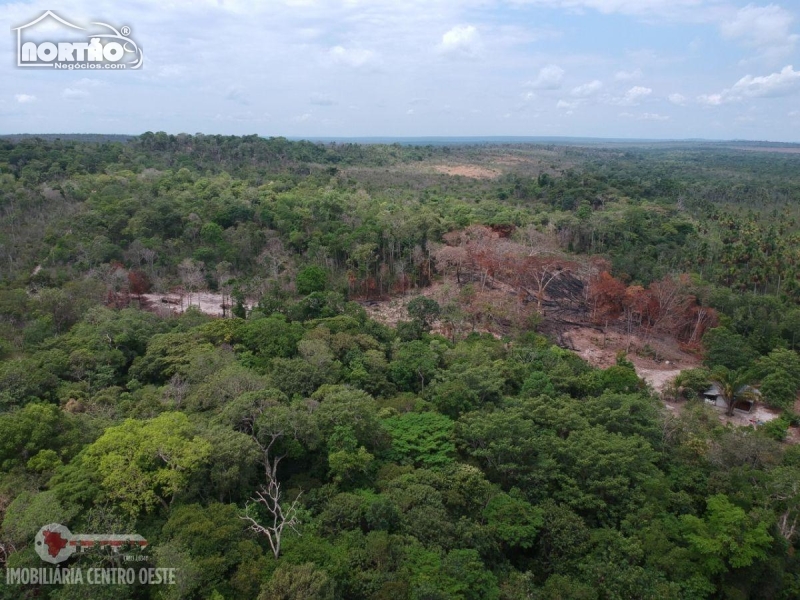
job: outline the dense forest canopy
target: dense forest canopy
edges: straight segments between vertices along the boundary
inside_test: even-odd
[[[179,569],[176,586],[1,586],[0,598],[397,599],[785,599],[800,598],[797,525],[800,514],[800,446],[786,442],[800,385],[800,157],[791,148],[716,144],[559,145],[553,144],[410,145],[298,142],[254,137],[149,133],[119,140],[31,138],[0,141],[0,567],[41,567],[32,542],[41,525],[58,521],[76,532],[138,533],[149,540],[147,565]],[[681,410],[668,410],[622,352],[612,367],[596,369],[546,335],[548,323],[569,318],[593,326],[669,336],[702,359],[704,367],[683,371],[673,387]],[[734,410],[744,390],[758,389],[758,401],[783,411],[779,419],[757,428],[725,425],[701,397],[713,382]],[[149,294],[197,298],[205,292],[220,300],[222,319],[192,308],[175,315],[154,306]],[[399,323],[388,325],[370,318],[363,305],[413,295]],[[118,556],[93,553],[76,559],[84,566],[118,566]],[[434,286],[453,288],[447,304],[419,293]]]

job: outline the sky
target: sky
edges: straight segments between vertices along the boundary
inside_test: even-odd
[[[678,139],[743,139],[800,142],[800,0],[765,3],[730,0],[271,0],[256,3],[239,0],[155,0],[46,2],[0,2],[0,133],[140,133],[147,131],[300,137],[549,136]],[[16,67],[17,38],[13,28],[29,23],[49,8],[75,25],[99,22],[130,27],[130,36],[144,52],[142,69],[122,71],[73,71]],[[42,21],[39,37],[62,35],[64,26]]]

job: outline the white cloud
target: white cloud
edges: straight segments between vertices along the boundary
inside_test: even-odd
[[[650,113],[646,112],[641,114],[635,114],[627,112],[624,112],[619,114],[620,117],[628,118],[637,120],[654,121],[666,121],[670,119],[670,116],[663,115],[656,113]]]
[[[87,90],[75,88],[67,88],[63,90],[61,96],[64,98],[70,100],[78,100],[87,98],[91,95]]]
[[[743,77],[730,88],[726,89],[719,93],[702,95],[697,98],[700,103],[713,106],[717,106],[724,103],[741,101],[749,98],[780,97],[793,95],[800,90],[800,71],[795,71],[792,65],[788,65],[778,72],[763,76],[754,76],[749,74]]]
[[[622,106],[631,106],[638,105],[641,101],[652,93],[652,89],[641,86],[635,86],[626,91],[622,97],[616,98],[612,100],[612,103]]]
[[[636,70],[630,71],[621,70],[614,74],[614,79],[617,81],[626,81],[640,78],[642,75],[642,71],[637,68]]]
[[[572,89],[571,95],[575,97],[582,97],[584,98],[592,96],[598,93],[602,89],[603,85],[601,81],[597,80],[593,80],[593,81],[580,85]]]
[[[328,52],[329,58],[335,63],[356,68],[365,66],[375,62],[376,58],[375,53],[369,50],[358,48],[354,48],[348,49],[342,46],[338,45],[331,48]]]
[[[558,109],[565,109],[572,110],[578,107],[583,102],[580,100],[569,101],[561,99],[556,105]]]
[[[735,18],[726,21],[721,24],[721,33],[725,38],[739,41],[747,47],[755,49],[760,56],[772,59],[784,57],[792,52],[800,36],[792,33],[790,29],[794,19],[793,15],[778,5],[757,6],[749,4],[737,12]]]
[[[730,91],[731,97],[773,97],[790,95],[800,89],[800,71],[794,71],[793,66],[789,64],[779,72],[764,76],[753,77],[752,75],[747,75],[739,80]]]
[[[659,19],[679,20],[694,22],[703,22],[713,19],[716,14],[716,2],[705,0],[512,0],[518,4],[525,4],[572,9],[592,9],[604,14],[621,14],[638,17],[648,20]]]
[[[668,100],[673,104],[681,106],[685,106],[687,102],[687,98],[683,95],[679,93],[673,93],[668,96]]]
[[[474,57],[480,54],[482,47],[480,36],[477,28],[472,25],[458,25],[443,34],[440,44],[436,47],[441,53],[453,56]]]
[[[16,101],[21,104],[34,102],[37,98],[33,95],[23,94],[16,94],[15,97]]]
[[[108,17],[116,25],[129,25],[147,55],[144,69],[134,73],[72,73],[53,81],[27,77],[11,63],[0,65],[0,78],[6,90],[0,117],[0,131],[57,131],[68,114],[70,131],[138,131],[145,122],[150,130],[301,136],[409,135],[410,124],[419,135],[487,135],[507,131],[499,117],[508,110],[519,121],[521,134],[540,130],[555,135],[642,136],[675,123],[676,135],[715,137],[711,111],[696,100],[698,94],[708,94],[708,103],[728,101],[734,95],[752,99],[731,107],[722,126],[736,136],[735,109],[766,103],[761,97],[778,93],[767,77],[799,59],[729,71],[744,56],[755,56],[761,50],[744,45],[750,38],[741,32],[742,15],[761,15],[753,30],[765,31],[764,13],[740,12],[749,2],[756,6],[779,5],[796,14],[787,34],[800,33],[800,0],[449,0],[367,1],[278,0],[268,3],[247,3],[243,0],[202,0],[190,4],[144,0],[119,4]],[[758,120],[758,139],[798,139],[800,119],[786,114],[800,108],[799,95],[769,100],[769,118]],[[32,19],[29,1],[0,5],[0,20],[16,26]],[[618,32],[636,28],[639,34],[611,53],[604,41],[609,27]],[[75,0],[66,18],[79,18],[99,9],[87,0]],[[484,44],[476,60],[459,59],[458,53],[472,53],[473,43]],[[594,78],[604,85],[594,96],[581,95]],[[691,39],[703,40],[703,50],[692,54],[686,47]],[[14,36],[0,36],[0,46],[13,53]],[[666,123],[642,117],[645,112],[672,116]],[[15,89],[38,99],[19,105]],[[77,81],[83,76],[102,83],[96,90]],[[634,85],[653,90],[648,96],[629,94]],[[246,120],[266,113],[273,115],[261,125]],[[90,110],[70,110],[102,96]],[[615,117],[624,110],[637,115],[627,120]],[[753,77],[733,89],[738,79],[749,72]],[[688,23],[705,23],[698,27],[681,27],[676,18]],[[407,101],[416,96],[427,99],[422,106]],[[536,4],[557,9],[559,13],[539,11]],[[103,126],[102,118],[119,118],[118,123]],[[449,115],[438,108],[447,103],[455,107]],[[543,111],[540,123],[530,121],[538,110]],[[678,105],[669,90],[685,97]],[[291,94],[275,93],[280,87],[291,88]],[[541,41],[558,36],[562,39],[554,44]],[[645,47],[658,52],[628,52]],[[726,38],[719,28],[728,21]],[[228,91],[236,83],[245,90]],[[215,124],[214,114],[227,116]]]
[[[526,85],[535,89],[550,90],[559,89],[561,86],[565,72],[563,69],[555,65],[548,65],[542,68],[541,68],[537,76],[534,80],[529,81]]]
[[[712,94],[708,95],[704,94],[697,97],[697,101],[702,104],[709,106],[716,106],[721,105],[724,101],[723,94]]]

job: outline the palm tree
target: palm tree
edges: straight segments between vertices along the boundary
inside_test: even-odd
[[[735,370],[731,370],[725,367],[719,367],[712,372],[710,379],[717,387],[721,396],[726,403],[727,408],[726,415],[733,416],[736,403],[740,400],[744,400],[755,401],[758,397],[756,390],[749,384],[753,381],[753,376],[749,369],[741,368]]]

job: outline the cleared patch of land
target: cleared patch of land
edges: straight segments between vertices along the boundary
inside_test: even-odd
[[[433,167],[436,172],[454,176],[460,176],[477,179],[493,179],[499,177],[502,173],[498,170],[477,165],[463,164],[458,165],[438,165]]]
[[[182,294],[172,293],[163,294],[153,293],[141,295],[145,307],[160,314],[180,314],[192,307],[203,313],[213,316],[222,317],[230,314],[231,300],[229,296],[224,296],[225,303],[223,309],[223,296],[217,293],[202,292],[190,294],[186,293]],[[248,302],[248,308],[252,307]]]
[[[684,370],[700,367],[700,362],[697,357],[682,350],[674,339],[664,337],[644,339],[636,335],[629,335],[611,330],[600,331],[594,328],[584,327],[573,327],[565,331],[561,336],[561,344],[573,350],[591,365],[601,368],[606,368],[615,364],[618,353],[623,352],[634,365],[638,375],[650,384],[656,392],[662,392],[665,386]]]

